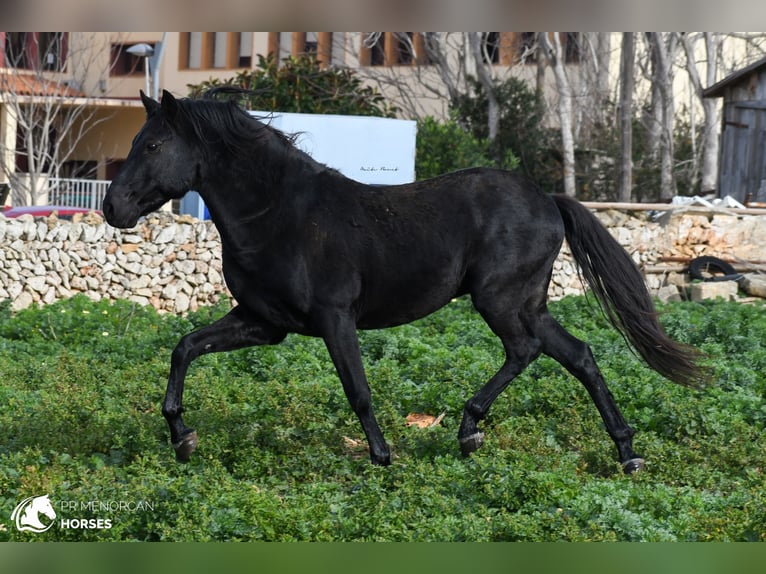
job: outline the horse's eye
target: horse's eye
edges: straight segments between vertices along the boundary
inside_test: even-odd
[[[159,149],[160,145],[161,144],[155,143],[148,143],[146,147],[147,151],[151,152],[155,152]]]

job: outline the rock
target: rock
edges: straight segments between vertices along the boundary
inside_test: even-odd
[[[693,283],[691,287],[691,300],[697,302],[708,299],[722,298],[726,300],[731,300],[735,299],[738,292],[738,283],[735,281],[709,281],[703,282]]]
[[[174,310],[178,314],[184,313],[188,311],[190,306],[190,300],[189,296],[182,292],[177,294],[175,301]]]
[[[29,288],[34,291],[40,293],[46,288],[46,277],[37,275],[37,276],[28,278],[26,283]]]
[[[751,296],[756,297],[766,298],[766,275],[760,274],[745,274],[740,283],[742,290]]]
[[[662,287],[656,292],[656,296],[661,302],[666,303],[672,301],[681,301],[682,299],[678,286],[671,284]]]
[[[132,295],[128,297],[128,301],[134,302],[142,306],[150,305],[149,304],[149,300],[147,297],[136,295]]]
[[[136,244],[143,243],[143,237],[139,235],[135,234],[125,234],[123,237],[123,243]],[[124,251],[124,244],[123,249]]]
[[[128,284],[128,288],[136,292],[149,286],[150,281],[150,277],[146,274],[142,274],[134,279],[130,280]]]
[[[55,287],[50,287],[42,297],[42,302],[47,305],[53,303],[56,299],[57,294]]]
[[[19,311],[27,308],[32,305],[34,301],[32,295],[26,291],[22,291],[11,304],[11,309],[14,311]]]
[[[155,230],[152,234],[153,236],[152,241],[158,244],[162,244],[171,242],[174,238],[176,233],[177,227],[174,223],[171,225],[163,228],[159,228]]]
[[[195,272],[196,265],[194,261],[186,259],[187,260],[176,260],[174,263],[177,273],[181,276],[186,276],[191,274]]]
[[[14,241],[20,238],[24,231],[23,226],[16,220],[11,220],[6,227],[4,239],[8,242]]]

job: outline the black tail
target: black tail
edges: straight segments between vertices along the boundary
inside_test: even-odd
[[[574,259],[580,268],[582,276],[591,288],[600,306],[614,327],[619,330],[651,368],[670,380],[683,385],[695,387],[703,383],[705,372],[697,363],[701,355],[697,350],[674,341],[665,334],[658,320],[658,315],[639,269],[628,254],[602,225],[591,212],[577,201],[566,196],[554,195],[554,200],[564,221],[565,235]]]

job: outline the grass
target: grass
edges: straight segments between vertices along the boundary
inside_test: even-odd
[[[186,421],[200,434],[200,447],[188,465],[176,464],[160,410],[171,351],[180,336],[226,312],[226,303],[179,318],[122,302],[94,302],[78,298],[12,314],[6,306],[0,314],[0,540],[90,540],[533,541],[726,541],[766,541],[766,496],[764,490],[766,399],[766,314],[763,306],[724,302],[676,303],[663,306],[663,323],[671,336],[705,350],[715,378],[711,387],[695,392],[669,383],[641,364],[583,296],[552,303],[552,312],[577,336],[589,342],[625,418],[638,430],[634,448],[647,459],[648,471],[632,477],[622,475],[614,448],[585,389],[556,363],[544,357],[531,365],[497,400],[484,423],[485,447],[466,460],[460,454],[456,436],[464,401],[496,371],[502,358],[500,346],[465,298],[428,318],[399,328],[360,334],[377,417],[394,453],[394,465],[383,469],[369,465],[363,437],[320,340],[291,335],[283,344],[199,358],[190,369],[185,392]],[[41,535],[18,531],[9,515],[24,497],[49,494],[59,516],[51,529]],[[403,424],[407,413],[446,414],[438,427],[420,429]],[[59,519],[110,519],[111,528],[63,528]]]

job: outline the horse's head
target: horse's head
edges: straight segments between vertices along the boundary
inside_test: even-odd
[[[168,91],[163,91],[161,104],[141,93],[141,98],[147,114],[146,122],[134,139],[127,159],[108,189],[103,202],[103,213],[108,223],[116,227],[126,228],[134,226],[140,217],[157,209],[171,199],[179,199],[194,186],[198,163],[195,148],[184,134],[178,101]]]
[[[56,519],[56,514],[50,501],[49,495],[39,497],[35,498],[31,506],[37,513],[42,513],[50,519]]]

